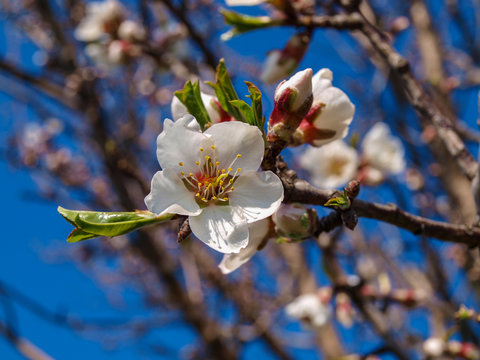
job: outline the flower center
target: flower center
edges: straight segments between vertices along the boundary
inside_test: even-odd
[[[205,206],[212,202],[221,205],[227,205],[229,201],[229,194],[235,189],[233,185],[240,175],[242,169],[238,168],[233,172],[233,167],[236,161],[243,156],[238,154],[227,168],[220,168],[220,163],[216,158],[216,147],[212,145],[209,150],[210,155],[203,155],[206,153],[204,148],[200,148],[200,158],[195,162],[197,169],[193,172],[186,174],[185,170],[180,172],[181,179],[188,190],[195,194],[195,199],[200,206]],[[183,162],[179,162],[179,166],[184,167]]]

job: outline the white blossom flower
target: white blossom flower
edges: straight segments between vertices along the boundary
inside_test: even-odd
[[[248,224],[266,218],[274,213],[283,199],[283,187],[279,178],[272,171],[257,172],[263,158],[264,144],[261,131],[257,127],[241,122],[226,122],[213,125],[203,133],[186,126],[192,121],[192,116],[187,115],[175,122],[167,119],[164,124],[164,130],[157,138],[157,157],[162,169],[153,176],[151,192],[144,200],[150,211],[157,214],[172,213],[188,215],[191,229],[194,235],[209,246],[223,253],[237,253],[247,246],[249,239]]]
[[[218,266],[223,274],[229,274],[250,260],[250,258],[256,254],[260,245],[262,244],[270,230],[270,220],[268,218],[249,224],[249,241],[247,246],[238,253],[226,254],[224,255],[222,260]]]
[[[333,75],[329,69],[322,69],[313,76],[312,81],[313,103],[307,115],[300,124],[294,136],[298,143],[309,143],[315,146],[320,146],[338,139],[343,139],[348,133],[349,126],[354,116],[355,107],[351,102],[346,94],[341,90],[332,86]]]
[[[208,114],[212,123],[218,123],[224,121],[228,121],[232,120],[231,116],[222,109],[220,104],[217,98],[213,95],[208,94],[201,91],[201,98],[204,104]],[[174,96],[171,103],[171,110],[173,119],[177,120],[188,114],[188,110],[178,98]]]
[[[87,4],[86,15],[79,24],[75,30],[74,37],[79,40],[86,42],[92,42],[100,40],[104,35],[116,31],[121,21],[125,15],[125,8],[118,2],[114,0],[109,0],[101,2],[92,2]]]
[[[431,337],[426,340],[423,344],[423,350],[425,354],[426,355],[430,357],[439,357],[444,353],[446,345],[445,341],[441,338],[437,337]]]
[[[359,158],[356,150],[346,144],[342,140],[338,140],[318,148],[310,147],[302,155],[300,159],[300,166],[309,172],[311,176],[311,182],[318,187],[327,189],[340,187],[355,178],[359,164]]]
[[[398,137],[392,135],[390,129],[386,123],[376,123],[369,131],[363,140],[361,145],[363,158],[371,167],[375,168],[385,174],[391,173],[393,174],[397,174],[403,171],[405,167],[404,152],[404,148],[401,141]]]
[[[126,40],[132,42],[136,42],[145,40],[146,34],[145,29],[141,25],[134,21],[130,20],[124,20],[120,25],[118,29],[118,37],[123,40]]]
[[[303,294],[298,297],[292,302],[286,306],[285,311],[291,317],[304,321],[308,325],[314,328],[319,328],[326,325],[331,316],[332,310],[330,306],[321,301],[318,294]]]

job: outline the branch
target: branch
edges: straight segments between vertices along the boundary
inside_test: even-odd
[[[15,347],[17,351],[25,357],[31,360],[52,360],[54,359],[27,339],[21,337],[17,335],[15,331],[0,321],[0,333]]]
[[[431,100],[429,96],[413,75],[410,68],[408,61],[395,51],[386,37],[372,26],[357,11],[349,14],[331,16],[329,21],[325,16],[303,17],[299,19],[297,25],[309,27],[330,27],[340,29],[355,29],[361,32],[369,41],[373,47],[394,73],[399,76],[404,91],[410,103],[422,118],[435,126],[439,137],[445,145],[449,153],[456,161],[466,176],[471,180],[474,178],[478,167],[475,160],[466,148],[462,140],[455,130],[452,120],[445,116],[441,111]]]
[[[460,225],[437,221],[411,214],[399,208],[393,204],[388,204],[384,205],[360,200],[354,200],[352,204],[352,209],[357,213],[358,217],[370,218],[385,222],[407,230],[416,235],[421,235],[449,242],[465,244],[471,247],[475,247],[479,245],[480,241],[480,228],[476,227],[472,228],[465,225]],[[312,186],[306,181],[296,178],[291,179],[291,173],[289,179],[285,176],[281,176],[285,189],[285,202],[297,202],[314,205],[324,205],[331,197],[335,192],[331,190],[321,190]]]

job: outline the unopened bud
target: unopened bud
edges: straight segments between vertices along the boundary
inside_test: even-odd
[[[290,38],[284,49],[270,51],[264,64],[260,78],[264,83],[273,84],[289,76],[294,72],[305,53],[310,42],[310,35],[307,33],[299,33]]]
[[[278,210],[273,214],[272,218],[275,224],[275,228],[278,234],[284,236],[295,239],[301,238],[310,235],[314,224],[315,214],[304,206],[300,204],[282,204]]]
[[[302,118],[308,113],[313,99],[312,92],[312,69],[307,69],[297,73],[288,80],[279,84],[275,92],[274,99],[275,105],[269,120],[269,141],[281,139],[289,143],[293,133],[300,123]]]

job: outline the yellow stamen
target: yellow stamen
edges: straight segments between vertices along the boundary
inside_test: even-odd
[[[227,201],[228,199],[228,197],[224,197],[223,200]]]
[[[215,149],[215,145],[212,145],[211,148],[213,151]]]
[[[204,148],[201,147],[200,150],[202,153],[204,150]]]
[[[195,165],[199,165],[200,164],[199,161],[194,162],[197,164]]]
[[[194,196],[199,197],[200,195],[200,193],[196,193],[196,195]]]
[[[243,156],[241,154],[237,154],[237,158],[241,158]]]
[[[205,158],[207,161],[210,160],[210,156],[205,156]]]
[[[232,185],[231,190],[232,191],[235,189]]]
[[[183,162],[179,162],[179,166],[183,166],[185,164]]]
[[[217,166],[221,165],[220,164],[219,160],[218,162],[217,160],[215,164],[217,165],[215,166]]]
[[[193,177],[194,174],[191,172],[189,174],[190,177]]]
[[[185,172],[183,171],[181,171],[181,175],[184,176],[185,174]]]
[[[225,169],[222,169],[222,173],[225,173],[226,172]]]
[[[212,199],[215,200],[218,198],[215,196],[213,196]]]

